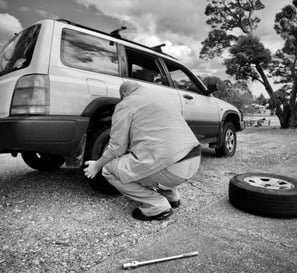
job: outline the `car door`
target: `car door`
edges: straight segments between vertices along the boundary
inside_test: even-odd
[[[209,142],[211,142],[210,138],[216,138],[219,131],[219,113],[217,104],[212,97],[204,94],[206,89],[206,87],[184,66],[176,62],[170,60],[164,59],[167,71],[171,80],[171,84],[177,89],[180,96],[183,116],[199,140]]]
[[[170,86],[163,67],[160,63],[158,57],[148,52],[143,51],[127,46],[122,46],[122,48],[125,52],[125,58],[122,59],[122,73],[124,78],[131,79],[148,88],[148,89],[152,89],[157,90],[164,95],[169,102],[179,111],[182,112],[182,109],[179,95],[177,90],[171,86]]]

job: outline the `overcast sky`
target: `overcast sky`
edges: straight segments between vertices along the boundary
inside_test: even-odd
[[[224,79],[230,78],[225,74],[225,68],[221,65],[222,59],[207,61],[199,59],[199,54],[201,47],[201,43],[206,37],[210,29],[206,23],[205,8],[208,0],[92,0],[0,0],[0,48],[15,33],[39,20],[47,18],[65,18],[87,26],[109,32],[123,25],[129,26],[127,30],[123,33],[126,37],[150,46],[166,43],[164,51],[174,56],[184,62],[200,76],[213,75],[218,76]],[[273,29],[273,25],[275,14],[280,11],[282,7],[293,2],[290,0],[262,0],[265,6],[264,10],[255,14],[262,19],[256,33],[267,48],[273,52],[282,47],[283,42]],[[250,86],[256,96],[265,91],[259,86],[254,84]]]

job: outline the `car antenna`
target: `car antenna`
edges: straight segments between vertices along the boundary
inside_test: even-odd
[[[128,28],[125,26],[121,26],[121,27],[110,32],[110,36],[111,35],[117,38],[121,38],[120,31],[126,30]]]

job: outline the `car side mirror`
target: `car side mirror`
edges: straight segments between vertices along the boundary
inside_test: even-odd
[[[217,91],[218,91],[217,85],[215,84],[208,84],[207,86],[208,90],[208,94],[211,94]]]

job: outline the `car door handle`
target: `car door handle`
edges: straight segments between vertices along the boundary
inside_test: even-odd
[[[192,96],[185,94],[182,96],[186,99],[191,100],[194,98]]]

